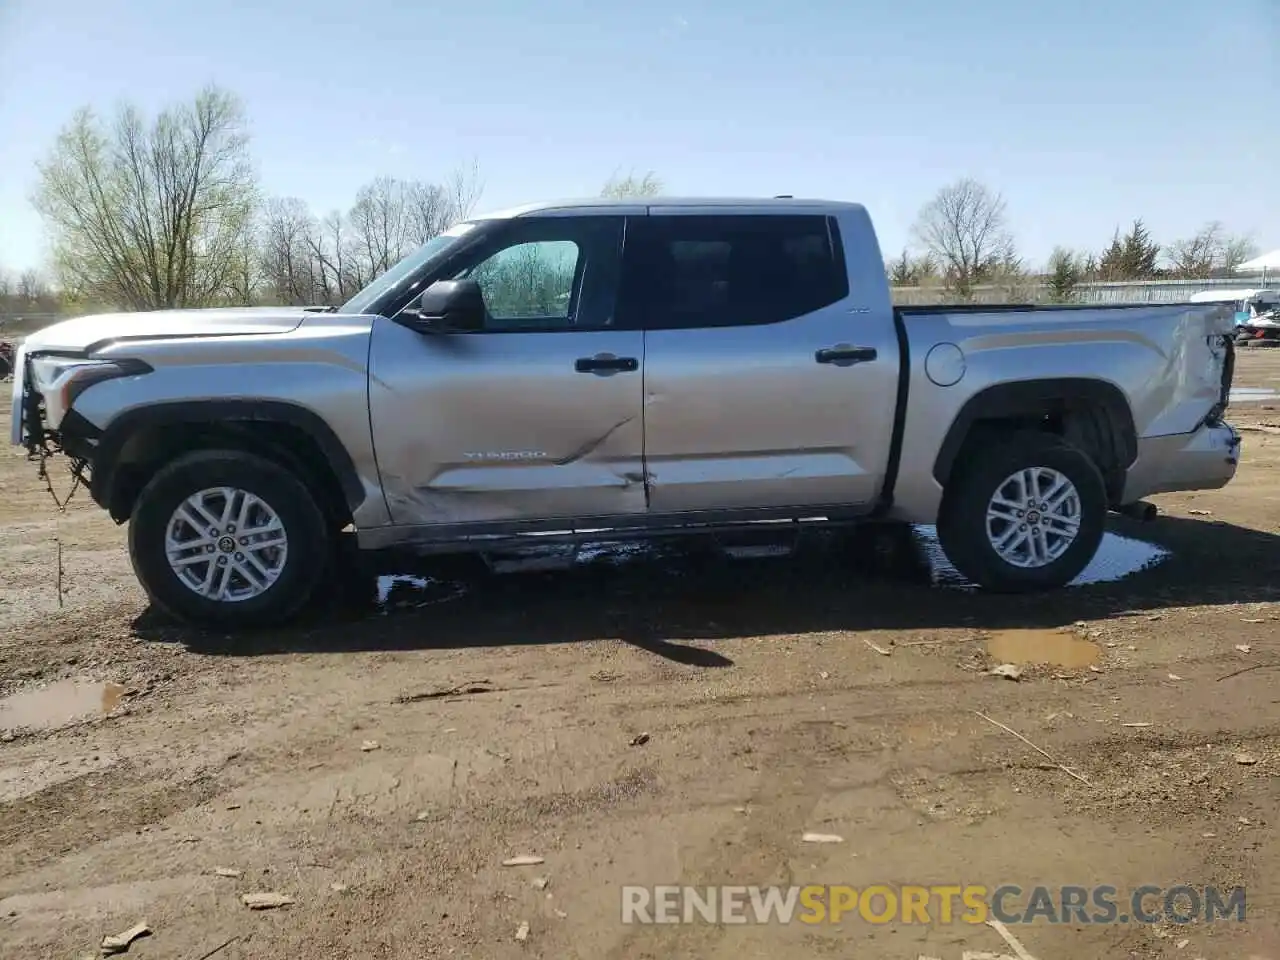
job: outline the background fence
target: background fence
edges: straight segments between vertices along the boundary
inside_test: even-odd
[[[1080,303],[1113,304],[1186,302],[1195,293],[1216,289],[1280,289],[1280,278],[1268,278],[1265,285],[1258,276],[1224,279],[1097,282],[1083,283],[1075,288],[1073,302]],[[975,288],[974,301],[980,303],[1047,303],[1052,301],[1052,291],[1047,284],[1033,280],[1018,284],[988,285]],[[904,305],[927,305],[951,302],[956,298],[942,287],[893,287],[894,303]]]

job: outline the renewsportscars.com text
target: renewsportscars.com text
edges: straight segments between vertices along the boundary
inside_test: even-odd
[[[1110,885],[1023,886],[1008,884],[992,887],[981,885],[876,885],[859,888],[849,885],[763,886],[623,886],[622,891],[622,923],[665,924],[695,923],[756,924],[779,923],[827,924],[856,920],[871,924],[982,924],[994,919],[1008,925],[1037,923],[1062,924],[1188,923],[1246,919],[1245,888],[1141,885],[1125,893]]]

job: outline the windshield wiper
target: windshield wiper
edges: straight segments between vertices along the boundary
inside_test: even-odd
[[[305,312],[332,313],[336,313],[339,308],[335,305],[331,305],[327,306],[309,306],[303,308]]]

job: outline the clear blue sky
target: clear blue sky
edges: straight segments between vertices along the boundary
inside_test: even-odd
[[[867,203],[889,256],[906,244],[916,211],[942,184],[969,174],[1004,192],[1020,248],[1041,261],[1055,243],[1100,248],[1117,225],[1142,215],[1161,241],[1191,233],[1210,218],[1254,235],[1263,250],[1280,246],[1280,0],[969,0],[700,0],[586,3],[569,0],[357,0],[0,0],[0,265],[12,269],[40,264],[45,250],[40,224],[29,203],[35,163],[76,108],[87,103],[109,110],[122,98],[152,109],[214,80],[244,97],[251,117],[254,155],[268,192],[305,198],[317,212],[348,206],[358,185],[380,174],[431,180],[476,157],[486,186],[481,207],[595,193],[614,170],[656,171],[674,194],[814,195]]]

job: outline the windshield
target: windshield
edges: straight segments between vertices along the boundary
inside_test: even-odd
[[[344,314],[362,314],[387,292],[393,289],[431,260],[447,251],[476,226],[475,222],[462,222],[429,240],[422,246],[401,260],[389,270],[375,279],[341,307],[338,312]]]

